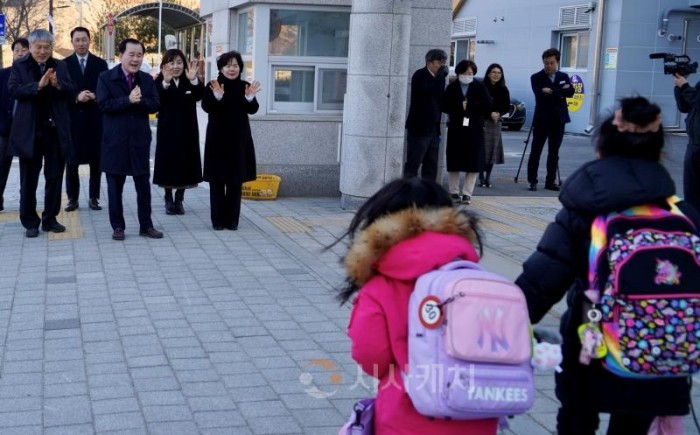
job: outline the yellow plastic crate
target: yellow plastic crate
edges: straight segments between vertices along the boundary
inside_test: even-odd
[[[279,176],[270,174],[258,174],[256,180],[243,183],[242,188],[242,199],[261,200],[271,200],[276,199],[281,179]]]

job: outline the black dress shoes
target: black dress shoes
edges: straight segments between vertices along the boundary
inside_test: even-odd
[[[140,230],[139,235],[143,237],[147,237],[155,239],[158,239],[163,238],[163,233],[159,231],[152,227],[145,230]]]
[[[535,183],[530,183],[528,190],[531,191],[537,191],[537,184]]]
[[[43,231],[48,232],[61,233],[66,231],[66,227],[56,221],[49,223],[44,223],[41,227]]]
[[[91,210],[102,210],[102,208],[99,204],[99,202],[97,198],[90,198],[88,202],[88,205]]]
[[[63,211],[70,212],[77,210],[79,208],[78,201],[76,200],[70,199],[67,205]]]
[[[39,233],[39,232],[38,228],[29,228],[31,229],[26,229],[26,230],[25,234],[27,238],[34,238],[38,237]]]
[[[125,236],[124,229],[120,228],[116,228],[113,232],[112,239],[117,241],[121,241],[125,240]]]
[[[560,191],[560,187],[558,185],[551,183],[553,184],[545,184],[545,187],[543,187],[547,190],[556,191]]]

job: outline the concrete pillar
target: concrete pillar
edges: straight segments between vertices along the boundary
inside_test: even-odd
[[[425,66],[424,56],[429,49],[440,48],[449,53],[452,21],[452,0],[353,0],[351,14],[347,90],[344,107],[343,134],[340,175],[341,207],[346,208],[355,208],[387,182],[402,175],[405,150],[405,121],[410,90],[410,80],[415,70]],[[441,180],[444,166],[444,139],[441,144],[439,181]]]
[[[411,24],[411,0],[353,0],[351,13],[347,87],[344,106],[343,138],[341,156],[340,178],[341,206],[345,208],[355,208],[387,182],[402,175],[404,148],[404,127],[406,111],[406,95]]]

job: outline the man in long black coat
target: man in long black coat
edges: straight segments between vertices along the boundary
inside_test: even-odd
[[[528,173],[529,191],[537,191],[539,160],[546,140],[548,142],[547,170],[544,189],[559,191],[559,187],[555,182],[558,165],[558,156],[565,129],[565,124],[570,122],[566,99],[574,96],[574,89],[567,74],[559,70],[560,52],[553,47],[544,51],[542,57],[544,68],[531,76],[531,85],[536,101],[535,112],[533,120],[533,138],[531,151],[528,162]]]
[[[440,136],[441,104],[449,68],[446,67],[447,55],[442,49],[430,49],[425,56],[426,66],[416,71],[412,76],[411,83],[410,107],[405,126],[407,130],[407,155],[404,170],[404,176],[417,176],[419,167],[421,167],[421,178],[435,180],[437,176]]]
[[[74,101],[69,105],[71,120],[71,128],[74,152],[72,160],[67,162],[66,169],[66,193],[69,201],[64,210],[68,212],[77,210],[80,187],[78,169],[80,164],[89,164],[90,169],[88,206],[94,210],[102,210],[99,204],[101,179],[100,160],[100,150],[102,121],[100,112],[95,99],[95,93],[99,74],[108,69],[107,61],[89,52],[90,40],[90,31],[83,27],[75,27],[70,34],[75,52],[65,59],[70,76],[76,86],[76,95]]]
[[[68,103],[74,95],[74,85],[69,75],[65,62],[52,57],[54,38],[52,34],[42,28],[29,33],[30,54],[14,62],[8,83],[9,94],[17,103],[9,140],[10,153],[20,159],[20,221],[25,228],[27,237],[38,237],[40,223],[44,231],[63,232],[66,228],[57,221],[56,217],[60,210],[62,180],[66,159],[70,157],[72,150]],[[36,211],[36,191],[43,164],[45,184],[44,210],[40,219]]]
[[[96,96],[99,108],[103,114],[103,133],[101,167],[106,176],[108,188],[110,223],[113,229],[112,239],[121,241],[125,239],[125,223],[123,214],[122,195],[124,183],[127,175],[132,176],[137,194],[138,218],[140,226],[139,235],[152,238],[163,238],[163,233],[154,229],[151,218],[150,161],[151,132],[148,114],[157,112],[159,108],[159,99],[152,76],[140,71],[145,49],[142,43],[136,39],[127,38],[119,43],[120,58],[121,63],[99,75]]]

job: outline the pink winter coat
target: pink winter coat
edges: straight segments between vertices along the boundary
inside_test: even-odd
[[[348,330],[352,343],[352,357],[366,373],[379,379],[379,384],[375,407],[375,431],[377,435],[399,434],[462,435],[492,435],[497,433],[497,419],[461,421],[431,420],[417,412],[404,389],[400,370],[408,365],[408,311],[409,299],[417,277],[457,258],[478,262],[478,255],[470,241],[476,239],[469,216],[451,208],[433,210],[408,209],[379,219],[355,238],[345,261],[348,275],[355,283],[362,286],[354,303]]]

